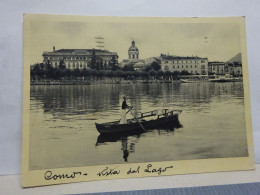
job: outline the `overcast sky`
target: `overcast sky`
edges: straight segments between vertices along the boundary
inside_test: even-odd
[[[133,38],[140,52],[139,57],[143,59],[150,57],[160,56],[161,53],[173,55],[188,56],[196,55],[202,57],[208,57],[210,61],[226,61],[241,51],[239,25],[234,23],[166,23],[154,22],[150,23],[146,22],[122,22],[122,20],[118,22],[103,22],[75,21],[45,21],[31,21],[31,63],[42,62],[42,55],[43,51],[52,51],[52,47],[55,46],[56,50],[61,49],[90,49],[96,47],[96,42],[95,37],[103,37],[105,49],[118,53],[119,57],[119,62],[128,57],[128,49],[130,46]]]

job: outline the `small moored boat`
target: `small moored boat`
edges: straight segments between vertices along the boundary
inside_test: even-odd
[[[97,129],[100,134],[123,133],[128,132],[138,132],[143,131],[143,129],[147,130],[156,127],[160,128],[159,127],[168,123],[180,122],[178,120],[178,115],[183,111],[179,110],[173,110],[169,111],[168,109],[164,109],[159,115],[157,110],[141,113],[141,116],[137,118],[134,118],[127,120],[127,124],[119,124],[120,121],[109,122],[100,124],[96,123],[95,124]]]
[[[204,82],[208,82],[208,79],[181,79],[180,81],[183,83],[195,83]]]

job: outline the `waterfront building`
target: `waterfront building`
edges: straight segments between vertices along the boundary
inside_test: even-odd
[[[104,69],[109,69],[109,64],[113,59],[117,64],[118,58],[118,56],[116,52],[111,52],[107,50],[95,49],[65,49],[55,50],[55,45],[52,52],[43,52],[42,57],[43,55],[43,63],[46,64],[51,64],[53,68],[58,68],[61,63],[66,66],[67,69],[82,69],[84,68],[89,69],[90,67],[91,57],[95,56],[96,63]]]
[[[161,64],[161,58],[159,57],[149,57],[151,58],[146,58],[145,60],[145,64],[147,65],[151,65],[154,61],[155,62],[159,64]]]
[[[170,55],[161,54],[161,70],[165,72],[168,71],[172,72],[176,71],[183,72],[181,71],[186,71],[191,74],[207,75],[208,73],[208,58],[203,58],[195,56],[189,57],[174,56]]]
[[[135,41],[132,41],[132,45],[129,47],[128,52],[128,59],[123,59],[122,63],[121,61],[121,66],[123,67],[127,65],[131,65],[133,66],[135,70],[140,70],[145,68],[146,67],[145,60],[143,59],[139,59],[139,50],[135,44]]]
[[[227,73],[234,76],[240,76],[244,75],[242,73],[242,63],[236,62],[232,62],[234,63],[227,63],[226,66],[226,73]]]
[[[242,58],[241,53],[239,53],[233,57],[226,62],[226,73],[227,73],[234,76],[242,76]]]
[[[224,75],[226,72],[226,64],[223,62],[209,62],[208,65],[208,72],[209,74]]]

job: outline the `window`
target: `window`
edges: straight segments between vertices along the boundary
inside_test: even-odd
[[[196,64],[195,67],[196,68],[197,68]]]
[[[191,69],[191,74],[193,74],[193,71]]]
[[[174,61],[171,62],[174,64]]]
[[[201,60],[201,63],[205,63],[205,60]]]
[[[168,63],[168,61],[165,61],[165,63]]]
[[[190,65],[190,68],[192,68],[192,65]]]
[[[182,67],[183,69],[183,64]]]
[[[188,65],[186,65],[186,68],[188,68]]]
[[[174,68],[175,68],[174,64],[173,67]]]
[[[179,65],[176,67],[179,68]]]
[[[205,69],[205,65],[201,65],[201,69]]]
[[[164,69],[165,70],[169,70],[169,67],[166,65]]]

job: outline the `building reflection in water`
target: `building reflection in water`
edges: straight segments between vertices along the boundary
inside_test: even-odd
[[[100,134],[97,138],[96,146],[98,147],[103,145],[105,148],[106,143],[113,142],[117,142],[121,141],[121,149],[123,152],[123,158],[125,162],[128,162],[128,158],[130,154],[135,152],[135,145],[138,144],[139,139],[143,139],[142,138],[143,135],[151,133],[155,131],[158,131],[158,135],[160,136],[162,131],[166,133],[173,133],[175,129],[178,129],[183,127],[179,121],[180,120],[178,120],[171,123],[167,123],[163,125],[157,126],[153,128],[149,129],[148,128],[146,132],[134,132],[130,133],[114,134],[108,134],[106,135]]]
[[[31,86],[31,99],[39,104],[35,106],[41,106],[45,113],[50,113],[56,118],[62,118],[65,116],[82,115],[100,112],[116,112],[120,113],[120,107],[123,96],[127,96],[129,104],[133,105],[135,109],[133,110],[134,114],[141,111],[147,110],[147,106],[162,107],[167,107],[171,106],[177,109],[185,107],[189,109],[194,109],[194,107],[201,107],[202,110],[207,109],[207,105],[211,104],[212,98],[220,100],[224,98],[226,99],[239,98],[243,98],[243,83],[190,83],[173,83],[171,84],[146,84],[124,85],[104,85],[72,86]],[[39,109],[32,105],[31,104],[31,109]]]

